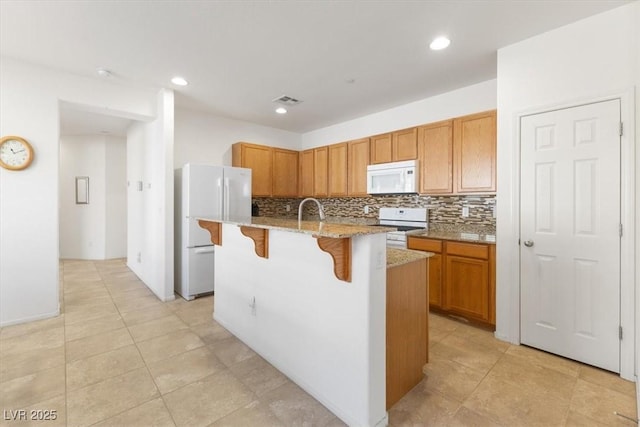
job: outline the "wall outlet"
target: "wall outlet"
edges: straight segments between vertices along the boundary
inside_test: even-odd
[[[136,258],[138,263],[141,263],[141,252],[139,252],[138,251],[137,256]]]
[[[469,216],[469,207],[467,206],[463,206],[462,209],[462,217],[465,218]]]
[[[288,204],[285,206],[286,212],[290,212],[291,208],[292,207]]]
[[[369,207],[370,206],[366,205],[364,207],[364,213],[367,214],[369,213]]]

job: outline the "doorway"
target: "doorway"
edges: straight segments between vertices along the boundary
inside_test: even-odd
[[[621,278],[621,130],[621,99],[613,99],[523,116],[520,120],[520,291],[521,343],[615,372],[620,372]]]
[[[126,161],[126,132],[132,120],[89,111],[82,106],[60,103],[60,164],[59,223],[60,239],[59,254],[62,259],[88,259],[95,260],[127,257],[127,192]]]

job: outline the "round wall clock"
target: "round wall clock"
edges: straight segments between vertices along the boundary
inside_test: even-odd
[[[28,167],[33,160],[34,154],[32,146],[23,138],[16,136],[5,136],[0,139],[0,166],[6,169],[13,170],[22,170]]]

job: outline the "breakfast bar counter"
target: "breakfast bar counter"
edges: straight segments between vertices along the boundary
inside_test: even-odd
[[[200,218],[199,225],[210,231],[215,247],[215,278],[214,319],[325,406],[348,425],[369,426],[387,425],[385,361],[386,347],[385,325],[386,313],[386,231],[380,228],[301,221],[279,219],[255,218],[221,220]]]
[[[393,396],[401,396],[408,391],[407,386],[418,375],[422,376],[422,367],[426,361],[426,340],[422,339],[416,348],[418,365],[412,378],[402,378],[403,384],[389,389],[387,362],[388,344],[387,330],[389,289],[393,288],[405,296],[404,278],[412,277],[420,292],[423,308],[419,318],[421,337],[426,329],[426,253],[413,251],[386,251],[386,228],[257,217],[224,220],[200,218],[198,224],[210,232],[215,248],[215,280],[214,319],[324,405],[348,425],[383,426],[388,423],[387,406],[389,399],[387,391],[394,390]],[[391,271],[399,277],[402,285],[394,286],[387,282]],[[401,353],[393,353],[403,361],[404,341],[407,336],[396,339]],[[393,305],[402,307],[417,300],[400,298]],[[407,316],[399,316],[394,324],[402,325]],[[404,368],[407,363],[393,363]]]

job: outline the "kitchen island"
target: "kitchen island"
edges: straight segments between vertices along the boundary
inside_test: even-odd
[[[349,425],[382,426],[387,424],[386,399],[386,295],[387,289],[385,228],[269,218],[250,218],[220,221],[214,218],[203,218],[199,225],[209,230],[216,245],[214,319],[290,378]]]

